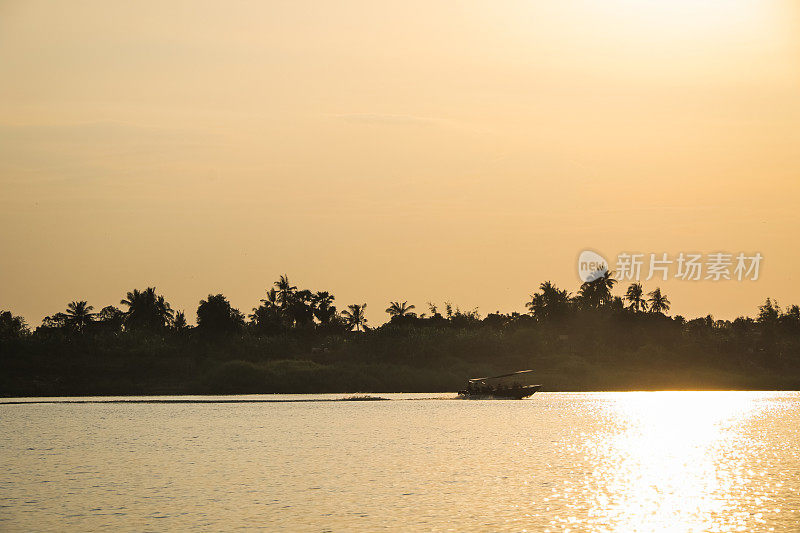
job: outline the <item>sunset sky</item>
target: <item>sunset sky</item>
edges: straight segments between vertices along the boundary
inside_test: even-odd
[[[127,290],[153,285],[192,320],[199,299],[221,291],[246,314],[282,272],[299,286],[334,292],[337,306],[366,302],[369,321],[383,323],[388,300],[407,300],[423,311],[427,300],[481,310],[523,311],[526,298],[544,279],[575,292],[580,284],[576,262],[581,250],[594,249],[613,261],[618,252],[759,252],[765,257],[758,282],[645,282],[648,291],[660,285],[673,303],[672,314],[726,318],[753,313],[766,296],[775,296],[781,304],[800,303],[800,238],[800,4],[789,0],[634,0],[463,2],[398,1],[284,2],[59,1],[0,0],[0,304],[35,325],[73,300],[88,300],[96,309],[119,302]]]

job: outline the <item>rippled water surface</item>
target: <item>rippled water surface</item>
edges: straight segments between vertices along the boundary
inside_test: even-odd
[[[633,392],[625,393],[540,393],[525,401],[455,401],[452,395],[381,395],[393,400],[380,402],[162,403],[34,403],[0,404],[0,530],[165,530],[259,528],[304,531],[400,530],[659,531],[800,531],[800,394],[777,392]],[[248,396],[233,399],[329,399],[337,396]]]

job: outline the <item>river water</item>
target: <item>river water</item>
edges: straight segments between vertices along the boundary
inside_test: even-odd
[[[524,401],[455,401],[454,395],[385,394],[392,401],[370,402],[308,401],[218,403],[213,400],[326,400],[337,395],[217,397],[159,398],[160,402],[108,402],[114,398],[97,398],[98,403],[9,403],[14,399],[0,399],[0,527],[1,531],[192,530],[260,529],[302,531],[647,531],[799,531],[800,527],[800,393],[791,392],[628,392],[620,393],[540,393]]]

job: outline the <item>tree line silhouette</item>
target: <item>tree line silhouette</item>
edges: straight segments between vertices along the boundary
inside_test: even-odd
[[[186,393],[197,392],[299,392],[391,390],[453,390],[471,375],[529,367],[541,369],[545,385],[555,389],[650,388],[676,387],[797,388],[800,382],[800,306],[781,307],[769,297],[754,316],[719,321],[710,316],[690,320],[668,314],[672,303],[658,287],[647,293],[641,283],[631,283],[622,295],[612,294],[617,281],[609,271],[581,285],[574,295],[546,280],[525,304],[528,313],[490,313],[482,318],[477,309],[463,310],[446,301],[442,307],[428,301],[424,312],[406,301],[390,301],[386,310],[388,321],[372,328],[365,316],[366,303],[348,305],[340,311],[331,292],[297,288],[282,274],[248,315],[233,307],[223,294],[209,294],[196,308],[196,326],[190,326],[183,311],[176,311],[155,287],[130,290],[120,302],[97,310],[85,300],[70,301],[63,310],[46,317],[32,332],[23,319],[9,311],[0,311],[0,395]]]
[[[42,324],[34,333],[57,332],[83,334],[91,330],[109,332],[184,332],[195,329],[198,333],[215,335],[230,334],[247,330],[253,333],[269,335],[299,329],[311,329],[335,331],[364,331],[367,327],[367,320],[363,314],[367,304],[352,304],[341,312],[337,312],[333,295],[326,291],[314,292],[291,285],[287,276],[283,274],[266,293],[259,306],[252,309],[252,313],[247,316],[232,306],[223,294],[209,294],[207,298],[200,301],[196,313],[196,327],[189,326],[184,311],[174,311],[163,295],[157,293],[155,287],[130,291],[120,302],[124,310],[112,305],[104,307],[98,312],[86,301],[74,301],[67,304],[66,310],[45,317]],[[27,327],[20,317],[13,317],[21,324],[17,329],[18,335],[22,335]]]

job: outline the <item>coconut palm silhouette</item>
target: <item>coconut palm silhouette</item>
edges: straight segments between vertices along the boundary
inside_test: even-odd
[[[568,291],[559,289],[549,280],[540,284],[540,292],[531,295],[531,300],[525,304],[531,314],[538,320],[548,320],[565,316],[569,312],[570,299],[570,295]]]
[[[660,288],[657,288],[648,294],[648,301],[650,308],[650,312],[662,314],[669,311],[671,303],[666,296],[662,294]]]
[[[360,305],[356,304],[352,304],[348,306],[348,309],[343,311],[342,314],[349,329],[352,330],[354,327],[358,332],[367,327],[366,326],[367,320],[364,315],[364,311],[367,305],[366,302]]]
[[[391,317],[400,317],[404,316],[412,310],[415,309],[415,305],[407,305],[407,301],[400,302],[392,301],[386,311]]]
[[[274,284],[278,291],[277,299],[280,305],[285,308],[290,304],[297,287],[290,284],[287,274],[283,274]]]
[[[327,325],[331,323],[336,314],[336,308],[333,304],[335,299],[333,295],[326,291],[319,291],[314,293],[311,300],[313,313],[316,319],[323,325]]]
[[[611,290],[617,281],[613,276],[612,272],[605,270],[602,275],[591,281],[584,282],[581,286],[578,295],[580,301],[585,307],[592,308],[598,308],[611,301]]]
[[[156,294],[155,287],[149,287],[143,291],[136,289],[127,293],[126,298],[121,300],[121,304],[129,307],[124,316],[126,329],[133,330],[155,330],[171,325],[174,313],[170,305],[165,299],[163,295]]]
[[[73,301],[68,304],[65,314],[66,319],[65,320],[67,325],[76,331],[82,333],[87,325],[91,323],[97,315],[93,311],[93,306],[88,305],[87,301]]]
[[[636,312],[642,311],[646,311],[648,305],[644,296],[642,284],[637,282],[638,283],[632,283],[628,288],[624,298],[629,304],[628,308]]]

